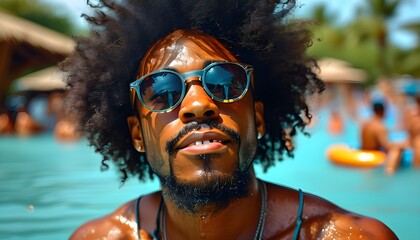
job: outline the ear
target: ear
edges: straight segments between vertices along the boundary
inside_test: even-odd
[[[264,135],[266,131],[266,127],[264,119],[264,106],[262,102],[261,101],[257,101],[254,103],[255,113],[255,118],[256,128],[258,135],[258,139],[259,139]]]
[[[131,137],[134,148],[139,152],[145,152],[144,144],[143,141],[142,132],[140,124],[140,122],[137,116],[130,116],[127,118],[127,122]]]

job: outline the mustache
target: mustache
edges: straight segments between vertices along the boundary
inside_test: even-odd
[[[189,133],[193,131],[199,130],[203,128],[216,129],[220,130],[221,131],[231,137],[235,142],[239,144],[240,142],[240,133],[232,129],[221,124],[218,124],[212,121],[205,121],[200,123],[196,122],[192,122],[187,124],[172,138],[167,141],[165,149],[168,154],[170,155],[174,153],[175,151],[175,144],[183,137]]]

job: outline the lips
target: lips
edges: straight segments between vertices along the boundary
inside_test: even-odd
[[[197,151],[202,150],[213,150],[221,147],[227,144],[231,141],[230,137],[222,133],[216,131],[212,131],[202,132],[195,131],[180,140],[176,146],[176,150],[188,149]]]

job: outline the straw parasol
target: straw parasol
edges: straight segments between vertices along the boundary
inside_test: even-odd
[[[24,73],[24,72],[45,67],[56,64],[72,53],[75,45],[72,39],[59,33],[31,22],[0,11],[0,100],[9,88],[12,81]]]
[[[318,76],[320,78],[324,81],[328,83],[361,83],[366,81],[367,75],[365,71],[361,69],[351,68],[347,62],[341,60],[330,58],[325,58],[318,61],[319,69],[315,69],[314,71]]]
[[[19,78],[14,81],[13,86],[14,91],[49,91],[56,90],[65,89],[66,85],[64,81],[66,76],[63,72],[58,69],[55,65],[54,67],[49,67],[32,73]]]

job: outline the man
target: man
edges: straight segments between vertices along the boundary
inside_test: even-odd
[[[397,170],[400,163],[404,143],[393,143],[389,141],[388,136],[388,132],[387,128],[383,122],[385,115],[385,108],[383,103],[379,102],[375,102],[372,104],[373,116],[368,120],[362,124],[361,129],[361,150],[368,150],[383,151],[387,153],[387,159],[385,165],[385,172],[390,175],[394,173]]]
[[[110,158],[120,167],[123,181],[130,175],[136,175],[141,179],[155,174],[161,182],[162,190],[126,203],[110,215],[88,222],[74,232],[71,239],[305,239],[351,237],[362,239],[397,239],[392,231],[381,222],[348,212],[319,197],[258,180],[253,169],[253,161],[260,163],[266,168],[274,164],[275,156],[288,151],[286,134],[280,126],[290,129],[292,135],[306,124],[301,115],[310,118],[304,94],[322,91],[323,85],[310,70],[309,60],[303,55],[308,42],[307,32],[295,26],[282,24],[283,18],[295,5],[294,0],[283,3],[256,1],[166,1],[139,1],[113,2],[103,1],[102,11],[90,20],[99,26],[91,37],[79,40],[77,53],[62,65],[69,71],[69,103],[76,108],[77,116],[89,140],[104,157],[104,165]]]
[[[11,134],[14,132],[14,127],[12,117],[8,110],[4,107],[4,109],[3,110],[0,106],[0,135],[4,135]]]
[[[412,149],[413,157],[413,166],[417,168],[420,168],[420,95],[416,95],[415,98],[416,105],[415,106],[411,111],[409,111],[406,122],[408,136],[407,147]]]
[[[379,102],[374,102],[372,105],[373,115],[370,119],[363,123],[361,129],[361,149],[366,150],[375,150],[379,151],[383,150],[384,151],[388,150],[391,146],[391,144],[388,140],[388,132],[387,128],[383,122],[385,114],[385,109],[383,104]]]

